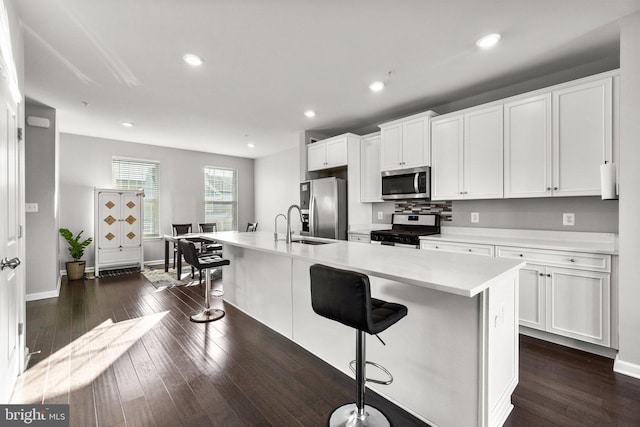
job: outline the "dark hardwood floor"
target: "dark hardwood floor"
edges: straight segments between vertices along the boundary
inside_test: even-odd
[[[27,306],[27,343],[31,351],[37,350],[14,392],[12,403],[69,403],[71,426],[325,426],[328,414],[336,407],[355,398],[355,388],[351,379],[293,343],[222,301],[213,299],[213,307],[225,306],[226,316],[221,320],[206,324],[196,324],[188,321],[188,315],[198,310],[203,300],[201,286],[156,290],[140,273],[119,277],[69,282],[63,281],[59,298],[29,302]],[[521,336],[520,382],[513,397],[515,407],[505,426],[640,426],[640,381],[613,373],[612,360]],[[384,411],[396,427],[426,425],[404,411],[369,391],[366,400]]]

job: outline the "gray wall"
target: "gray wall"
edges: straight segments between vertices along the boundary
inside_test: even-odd
[[[615,368],[630,372],[640,379],[640,335],[638,331],[640,324],[640,311],[637,306],[640,299],[640,290],[637,265],[640,259],[640,139],[640,12],[621,20],[621,98],[620,109],[621,113],[620,156],[620,238],[619,242],[620,256],[619,295],[619,353]]]
[[[256,219],[259,223],[258,231],[274,231],[274,219],[279,212],[286,215],[288,207],[292,204],[299,204],[299,185],[300,180],[299,167],[300,158],[298,147],[272,155],[260,158],[255,160],[255,205]],[[286,227],[284,219],[278,218],[278,233],[284,238]],[[292,224],[295,231],[300,231],[299,220],[293,220]],[[296,218],[298,212],[294,211],[292,218]]]
[[[26,213],[25,234],[25,254],[26,294],[31,298],[48,297],[55,296],[59,274],[58,261],[59,257],[58,230],[58,220],[56,200],[57,179],[56,172],[57,148],[56,111],[52,108],[27,102],[25,109],[25,115],[46,118],[50,121],[50,128],[31,127],[27,125],[25,129],[25,199],[27,203],[38,203],[38,212]]]
[[[602,200],[598,197],[565,197],[563,198],[514,199],[452,201],[453,209],[452,221],[446,226],[542,230],[606,232],[613,233],[618,233],[618,200]],[[575,213],[575,226],[562,226],[562,213]],[[479,212],[480,223],[471,223],[470,218],[471,212]]]
[[[198,222],[204,222],[204,188],[203,167],[208,166],[234,168],[238,171],[238,227],[244,231],[246,224],[254,221],[254,160],[250,159],[163,147],[71,134],[60,134],[60,226],[69,228],[73,231],[84,230],[86,235],[93,236],[94,212],[94,187],[110,188],[112,179],[111,164],[112,157],[121,157],[157,161],[160,165],[160,234],[172,234],[171,224],[192,222],[195,230]],[[162,238],[144,240],[145,262],[164,260],[164,247]],[[94,244],[91,244],[85,254],[88,268],[94,265]],[[67,258],[63,256],[59,263],[62,269]]]

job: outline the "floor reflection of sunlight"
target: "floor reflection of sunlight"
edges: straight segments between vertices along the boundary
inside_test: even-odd
[[[20,378],[11,402],[15,404],[39,404],[60,396],[63,401],[67,400],[66,395],[71,391],[85,387],[89,385],[120,357],[138,340],[165,316],[169,311],[114,323],[112,319],[106,320],[102,323],[48,357],[28,368]]]

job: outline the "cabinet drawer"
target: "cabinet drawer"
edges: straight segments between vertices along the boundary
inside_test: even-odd
[[[134,249],[124,249],[120,250],[116,249],[100,250],[99,253],[99,262],[101,265],[105,264],[125,262],[132,261],[141,261],[140,252],[140,248],[136,248]]]
[[[494,245],[472,244],[445,242],[435,242],[426,240],[422,240],[420,246],[421,249],[434,250],[438,250],[447,252],[466,253],[494,257]]]
[[[531,263],[550,265],[554,265],[566,267],[610,272],[611,259],[611,255],[558,251],[540,250],[536,249],[509,247],[497,247],[497,256],[505,258],[521,259]]]
[[[349,236],[349,241],[360,242],[365,243],[369,243],[371,242],[370,237],[370,235],[362,234],[355,234],[349,233],[348,238]]]

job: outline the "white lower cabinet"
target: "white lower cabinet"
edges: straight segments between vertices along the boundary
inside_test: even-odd
[[[365,243],[371,243],[370,234],[358,233],[348,233],[348,239],[349,241]]]
[[[445,242],[440,242],[426,241],[422,240],[420,246],[421,249],[445,251],[446,252],[466,253],[494,257],[494,245],[474,244],[465,243]]]
[[[611,292],[610,255],[577,253],[536,249],[505,247],[498,247],[495,256],[525,260],[529,263],[520,272],[520,325],[604,346],[611,346],[611,308],[610,296]],[[588,269],[582,266],[575,268],[582,260],[599,260]],[[530,262],[539,262],[542,258],[550,264],[531,264]]]

